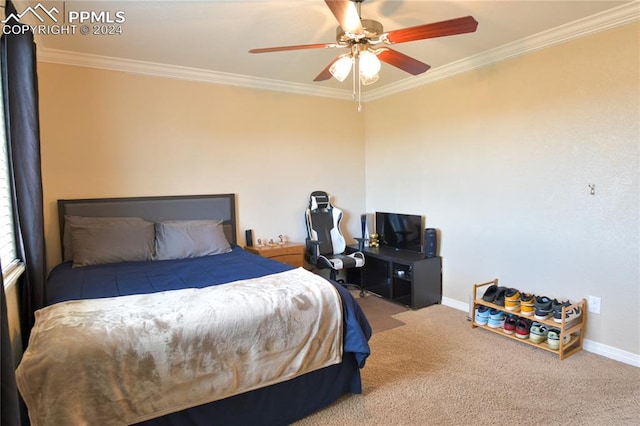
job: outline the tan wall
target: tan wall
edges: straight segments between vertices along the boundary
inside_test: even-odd
[[[588,316],[587,339],[640,355],[639,192],[640,94],[640,26],[638,22],[489,66],[367,104],[366,117],[366,190],[368,211],[389,210],[426,215],[427,226],[441,228],[444,271],[444,296],[467,303],[472,284],[499,278],[503,285],[553,297],[576,300],[592,295],[602,297],[602,312]],[[595,195],[591,195],[587,184],[595,184]]]
[[[364,144],[363,119],[352,102],[145,76],[95,69],[39,63],[42,163],[44,191],[46,239],[49,267],[60,260],[56,202],[59,198],[80,198],[221,193],[236,193],[238,201],[239,230],[254,229],[256,238],[275,238],[281,233],[291,240],[305,241],[304,212],[309,195],[312,190],[327,190],[334,198],[334,202],[347,212],[347,230],[358,233],[358,217],[364,209]],[[244,244],[244,234],[240,231],[239,242]]]

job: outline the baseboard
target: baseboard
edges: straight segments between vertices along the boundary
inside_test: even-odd
[[[588,339],[583,339],[583,350],[596,354],[621,362],[637,367],[640,367],[640,355],[596,342]]]
[[[596,342],[588,339],[583,339],[583,349],[586,351],[627,364],[637,367],[640,367],[640,355]],[[470,311],[470,305],[451,298],[443,297],[442,300],[442,304],[449,307],[469,313]]]
[[[447,306],[463,311],[469,312],[470,307],[469,304],[453,299],[445,297],[443,297],[442,300],[441,304]]]

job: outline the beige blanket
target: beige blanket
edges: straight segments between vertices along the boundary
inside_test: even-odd
[[[200,289],[189,289],[152,294],[59,303],[36,312],[36,323],[32,331],[28,348],[16,372],[19,389],[27,405],[32,425],[112,425],[131,424],[293,378],[302,374],[340,362],[342,357],[342,308],[338,292],[329,282],[301,268],[287,272]]]

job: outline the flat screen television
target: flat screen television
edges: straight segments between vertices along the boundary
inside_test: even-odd
[[[376,212],[375,217],[375,225],[379,240],[380,247],[386,247],[418,253],[424,253],[424,237],[425,221],[423,216],[417,215],[382,212]]]

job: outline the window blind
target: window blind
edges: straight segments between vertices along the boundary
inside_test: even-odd
[[[2,90],[0,90],[0,143],[1,147],[0,152],[0,258],[2,265],[2,271],[4,277],[18,264],[15,240],[11,187],[10,182],[8,156],[8,149],[5,128],[4,103]]]

